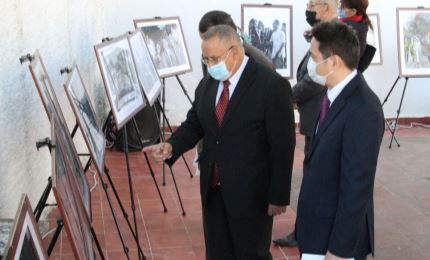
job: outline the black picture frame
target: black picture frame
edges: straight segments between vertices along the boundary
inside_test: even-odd
[[[262,51],[272,62],[279,74],[285,78],[289,79],[293,79],[293,57],[292,53],[293,47],[293,7],[290,5],[270,5],[248,4],[241,4],[241,28],[250,38],[252,45]]]

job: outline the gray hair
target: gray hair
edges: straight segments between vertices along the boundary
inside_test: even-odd
[[[322,0],[322,2],[327,3],[325,4],[332,5],[335,9],[336,10],[337,10],[339,5],[339,0]]]
[[[221,41],[228,43],[237,45],[241,45],[241,42],[239,36],[235,30],[230,26],[226,25],[217,25],[209,28],[207,32],[203,34],[203,41],[206,41],[214,37],[218,37]]]

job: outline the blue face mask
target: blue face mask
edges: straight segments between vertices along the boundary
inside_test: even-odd
[[[228,69],[225,62],[230,52],[229,52],[224,60],[210,67],[208,67],[208,72],[210,76],[216,80],[223,81],[224,81],[231,77],[232,73]]]
[[[346,14],[344,9],[340,8],[339,8],[338,12],[339,18],[346,18]]]

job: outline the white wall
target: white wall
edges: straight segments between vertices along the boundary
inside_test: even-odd
[[[39,139],[50,136],[50,125],[30,75],[27,64],[21,66],[18,59],[22,54],[33,53],[36,48],[40,51],[70,127],[73,125],[73,116],[62,87],[64,80],[58,71],[61,67],[71,65],[74,59],[84,72],[84,79],[89,86],[98,86],[91,93],[97,93],[100,88],[99,77],[92,46],[96,42],[104,35],[104,8],[102,0],[56,1],[43,0],[35,1],[2,0],[0,12],[0,82],[0,134],[2,138],[0,145],[0,217],[13,217],[21,194],[26,192],[29,196],[34,207],[45,186],[51,171],[50,154],[46,148],[42,149],[38,153],[35,147],[35,142]],[[82,138],[77,137],[78,146],[83,152]],[[105,100],[98,98],[95,102],[103,104]]]
[[[0,11],[0,104],[0,135],[3,139],[0,143],[0,217],[13,217],[21,193],[28,192],[34,206],[43,189],[50,172],[50,157],[46,148],[36,153],[35,140],[49,136],[50,126],[26,65],[20,65],[18,61],[19,56],[39,48],[71,129],[74,120],[62,87],[64,80],[58,72],[60,68],[76,61],[81,70],[86,84],[89,89],[101,121],[106,115],[106,99],[92,46],[106,36],[114,37],[134,28],[132,20],[136,18],[148,18],[156,16],[180,16],[194,72],[181,76],[191,97],[201,76],[200,59],[200,41],[197,31],[199,19],[207,11],[217,9],[229,12],[238,25],[240,25],[241,3],[263,3],[268,1],[186,0],[182,1],[172,0],[146,1],[130,0],[119,1],[113,0],[59,0],[55,1],[43,0],[36,1],[24,0],[2,0],[2,7]],[[364,73],[370,85],[382,100],[398,75],[396,23],[396,7],[430,6],[430,0],[375,0],[370,2],[369,13],[380,13],[383,59],[384,65],[371,67]],[[411,79],[406,94],[401,117],[419,117],[430,116],[430,79]],[[293,5],[293,51],[294,73],[308,46],[302,37],[302,33],[307,27],[304,15],[306,0],[277,0],[270,3]],[[189,104],[175,80],[169,78],[166,85],[168,115],[174,125],[184,120]],[[398,85],[384,109],[387,116],[392,118],[395,114],[403,85]],[[78,151],[85,150],[81,138],[77,138]]]

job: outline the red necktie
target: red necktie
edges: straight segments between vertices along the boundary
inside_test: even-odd
[[[321,125],[325,118],[329,110],[330,106],[330,101],[328,97],[327,93],[326,93],[323,98],[321,105],[321,108],[319,116],[319,125]]]
[[[226,112],[229,100],[229,89],[230,83],[228,80],[224,81],[223,82],[223,90],[216,106],[215,110],[215,114],[218,126],[219,127],[221,127],[225,112]],[[217,162],[215,162],[213,171],[210,185],[211,187],[215,187],[219,182],[219,171],[218,167]]]
[[[216,110],[215,112],[218,125],[218,127],[221,127],[222,121],[228,105],[229,99],[229,89],[230,83],[227,79],[226,81],[223,81],[223,90],[220,97],[218,102],[216,106]]]

